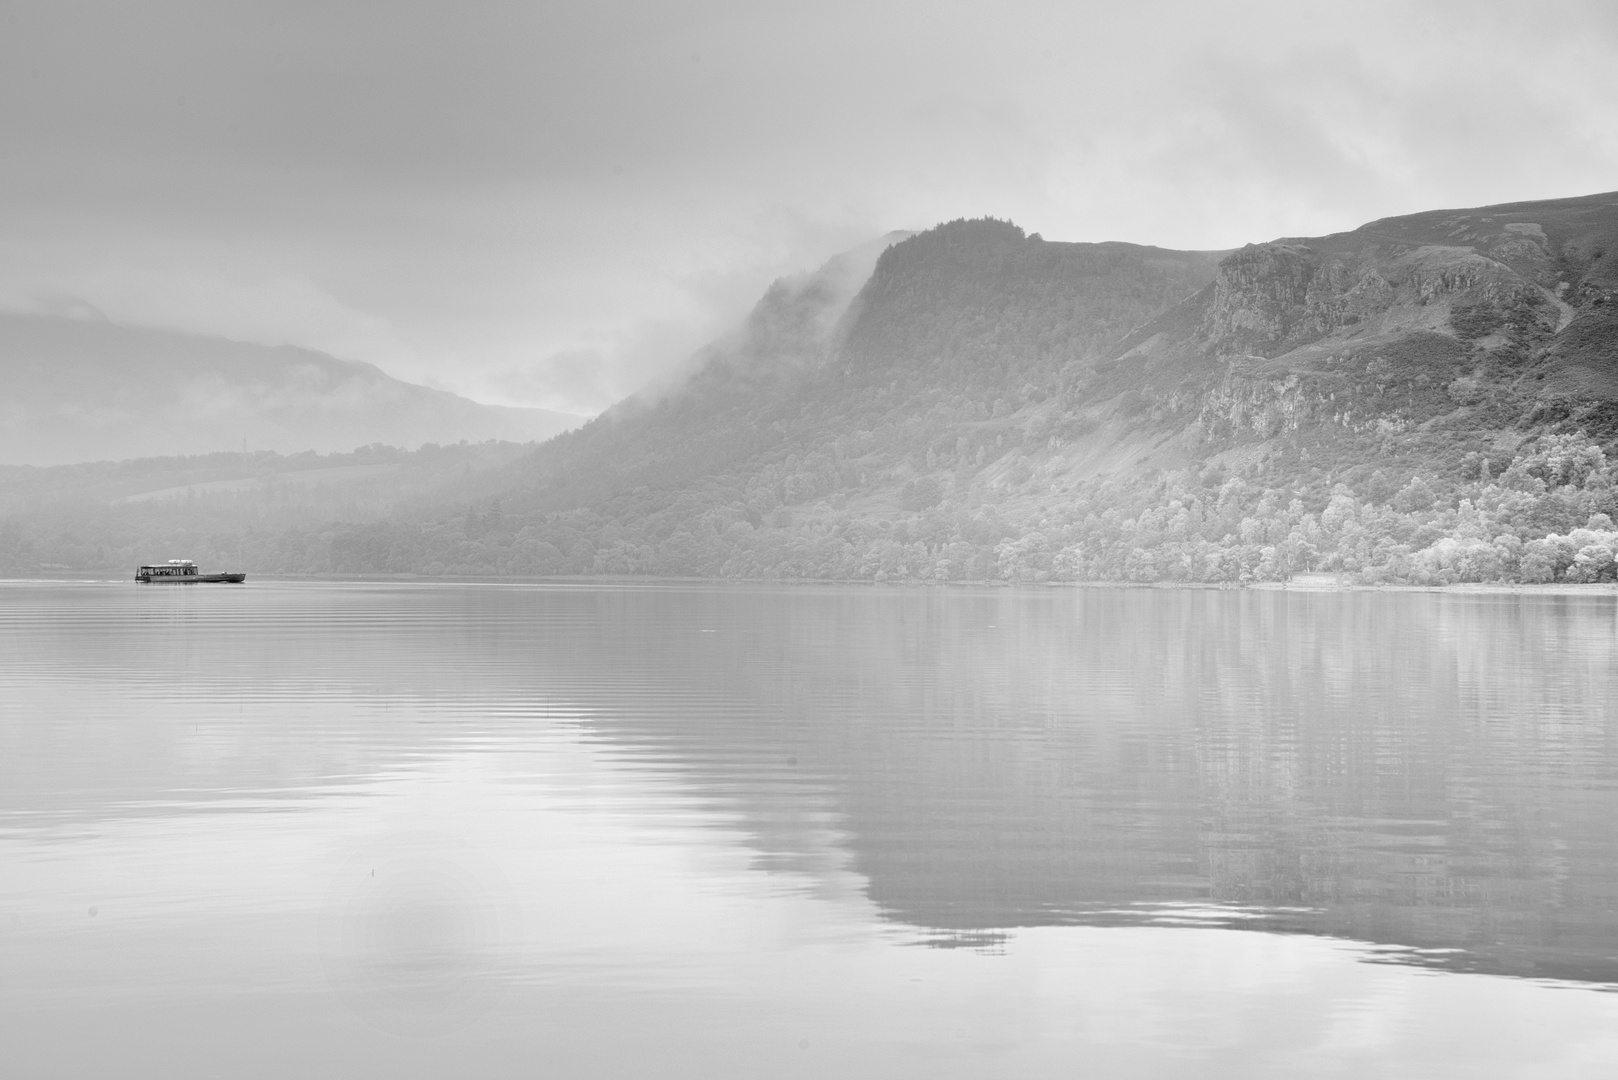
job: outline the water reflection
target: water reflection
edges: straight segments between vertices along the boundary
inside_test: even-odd
[[[64,598],[44,587],[7,596],[8,677],[34,676],[30,721],[6,723],[0,794],[10,827],[221,803],[237,810],[339,789],[457,750],[510,752],[561,722],[635,761],[675,770],[744,831],[762,866],[808,875],[853,868],[885,915],[955,942],[1013,926],[1194,917],[1430,949],[1425,961],[1494,971],[1618,981],[1618,640],[1613,597],[1243,593],[1163,590],[913,591],[854,589],[303,588],[232,595],[196,590]],[[52,717],[51,681],[100,696],[101,716]],[[134,722],[116,722],[122,704],[152,706]]]
[[[1030,1074],[1135,1031],[1153,1054],[1190,1054],[1181,1036],[1252,1053],[1262,1017],[1307,998],[1319,1047],[1392,1037],[1389,1018],[1464,1014],[1470,982],[1425,989],[1372,971],[1424,968],[1618,984],[1618,618],[1613,595],[1317,594],[1157,590],[1020,590],[284,584],[159,590],[112,584],[0,584],[0,999],[66,1003],[67,1014],[165,985],[191,1011],[274,989],[301,1003],[318,987],[362,1022],[402,1038],[507,1040],[534,1031],[593,1068],[622,1049],[624,1069],[663,1060],[654,1048],[603,1047],[601,1024],[711,1041],[715,1017],[746,1017],[734,1063],[684,1042],[692,1075],[824,1075],[827,1038],[854,1039],[870,1057],[965,1076],[988,1059],[1009,1076],[1025,1041],[1047,1048]],[[1490,989],[1490,1007],[1515,1016],[1580,1014]],[[972,1029],[976,1056],[938,1051]],[[381,1071],[432,1073],[406,1054]],[[266,1057],[265,1076],[306,1064]],[[1276,1042],[1275,1074],[1299,1071]]]
[[[320,913],[320,949],[331,986],[350,1008],[383,1027],[413,1031],[426,1022],[441,1030],[457,1028],[491,1008],[508,987],[509,956],[522,947],[521,902],[497,865],[468,838],[429,831],[396,831],[358,844],[343,856]]]
[[[972,592],[788,591],[619,593],[588,597],[604,636],[561,647],[555,671],[573,673],[607,654],[624,667],[621,684],[599,696],[591,729],[656,761],[673,762],[741,816],[768,866],[801,866],[823,856],[811,841],[831,821],[883,914],[956,943],[996,929],[1044,924],[1196,921],[1333,935],[1410,948],[1387,954],[1430,966],[1618,982],[1618,651],[1614,598],[1468,594],[1306,594],[1133,590]],[[655,707],[623,683],[658,688]]]

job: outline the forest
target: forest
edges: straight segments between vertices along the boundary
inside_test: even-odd
[[[122,570],[171,552],[270,574],[404,574],[485,576],[636,575],[915,582],[1050,581],[1234,583],[1281,580],[1298,571],[1335,571],[1363,583],[1610,581],[1618,577],[1618,476],[1605,449],[1580,432],[1545,434],[1498,463],[1468,452],[1436,469],[1373,460],[1339,470],[1293,458],[1245,474],[1216,465],[1123,480],[1095,480],[1060,495],[1040,494],[1040,462],[1026,453],[1027,430],[978,420],[979,441],[958,435],[945,450],[927,445],[922,424],[892,425],[748,465],[668,492],[637,488],[584,508],[515,514],[496,496],[452,516],[350,515],[350,519],[290,525],[244,508],[225,509],[229,494],[197,497],[188,504],[12,518],[0,525],[0,571]],[[987,488],[977,479],[1010,459],[1012,488]]]

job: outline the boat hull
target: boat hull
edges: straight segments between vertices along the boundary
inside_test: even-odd
[[[208,574],[153,576],[137,576],[136,582],[146,584],[185,584],[208,583],[240,583],[245,581],[246,573],[214,573]]]

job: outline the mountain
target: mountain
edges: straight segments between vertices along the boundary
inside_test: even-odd
[[[542,410],[490,406],[392,378],[375,367],[292,346],[271,347],[77,318],[0,314],[0,379],[7,390],[0,400],[0,463],[38,465],[212,452],[248,447],[283,452],[348,450],[375,442],[411,448],[429,442],[542,440],[582,422],[583,418]]]
[[[1386,218],[1345,234],[1260,243],[1226,254],[1171,252],[1120,244],[1052,244],[996,220],[955,221],[890,246],[830,332],[781,340],[756,331],[712,357],[677,393],[622,408],[514,464],[504,506],[537,554],[527,565],[551,570],[895,579],[1263,580],[1312,569],[1383,581],[1603,580],[1618,574],[1611,454],[1618,431],[1618,194]],[[796,325],[773,312],[808,302],[803,294],[777,288],[761,304],[753,324]]]
[[[1282,239],[1227,252],[1174,251],[1121,243],[1055,243],[996,219],[962,220],[886,239],[768,289],[745,324],[695,357],[685,373],[510,461],[490,460],[473,482],[414,504],[409,518],[354,515],[288,536],[271,514],[219,524],[273,571],[287,550],[300,570],[551,575],[588,573],[918,581],[1267,581],[1310,570],[1367,582],[1598,581],[1618,579],[1618,311],[1618,194],[1398,216],[1328,237]],[[40,520],[28,535],[65,535]]]
[[[1350,429],[1382,419],[1420,435],[1395,441],[1405,450],[1444,442],[1446,436],[1532,430],[1535,425],[1570,419],[1604,440],[1618,433],[1618,312],[1611,301],[1618,286],[1618,199],[1618,194],[1456,211],[1440,211],[1377,221],[1345,234],[1251,245],[1226,259],[1215,282],[1193,299],[1136,332],[1078,393],[1095,401],[1134,389],[1165,413],[1183,417],[1192,400],[1204,441],[1252,442],[1240,433],[1270,436],[1320,425]]]
[[[556,443],[513,473],[513,504],[531,512],[574,509],[638,489],[664,490],[741,467],[733,480],[755,493],[743,499],[757,514],[842,490],[883,503],[883,484],[870,468],[847,473],[866,444],[896,445],[945,438],[939,452],[955,457],[954,432],[1003,427],[993,422],[1056,392],[1068,371],[1093,362],[1121,335],[1213,280],[1218,255],[1117,244],[1050,243],[1003,221],[957,221],[887,246],[857,293],[831,285],[845,280],[841,259],[806,277],[778,282],[768,290],[741,331],[706,351],[695,374],[674,389],[632,399]]]

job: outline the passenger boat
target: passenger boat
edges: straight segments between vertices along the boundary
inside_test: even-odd
[[[194,561],[186,559],[170,559],[166,564],[144,565],[138,567],[135,581],[142,583],[239,583],[245,581],[246,573],[234,572],[202,574]]]

